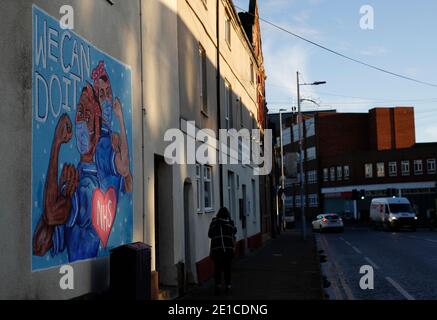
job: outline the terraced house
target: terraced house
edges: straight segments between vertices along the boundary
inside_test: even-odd
[[[166,131],[179,128],[186,141],[194,138],[199,129],[208,129],[218,137],[220,129],[264,129],[266,109],[263,60],[257,1],[252,0],[247,12],[238,14],[231,0],[137,0],[115,1],[100,0],[36,1],[1,1],[0,11],[6,13],[0,23],[5,35],[0,42],[11,49],[0,54],[5,67],[0,77],[1,102],[0,112],[1,148],[10,151],[2,154],[1,180],[11,182],[0,187],[0,241],[2,257],[0,298],[67,299],[107,290],[109,285],[109,256],[112,249],[133,242],[143,242],[151,246],[151,285],[153,298],[167,297],[185,282],[202,282],[212,276],[212,266],[209,256],[208,225],[221,205],[229,208],[238,230],[238,250],[240,254],[260,245],[270,234],[269,178],[256,176],[250,164],[170,164],[166,156]],[[59,285],[61,265],[73,265],[75,290],[63,290]],[[74,28],[70,30],[60,27],[60,7],[69,5],[74,11]],[[194,131],[189,129],[189,124],[194,124]],[[235,154],[243,153],[240,147]]]

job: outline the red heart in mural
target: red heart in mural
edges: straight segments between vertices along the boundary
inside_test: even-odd
[[[115,219],[117,204],[116,191],[111,187],[105,194],[100,189],[96,189],[93,193],[92,202],[92,223],[101,241],[103,248],[106,248],[109,236]]]

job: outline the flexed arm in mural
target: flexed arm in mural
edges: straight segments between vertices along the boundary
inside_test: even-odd
[[[132,192],[132,177],[130,171],[129,151],[128,147],[128,143],[122,110],[122,106],[120,100],[116,97],[114,104],[114,111],[115,115],[119,121],[120,127],[120,134],[113,133],[111,140],[113,148],[116,153],[115,162],[118,173],[125,178],[125,186],[127,192]]]
[[[79,174],[73,165],[63,165],[60,181],[58,185],[58,166],[60,149],[62,144],[68,143],[71,139],[73,134],[72,129],[72,123],[68,115],[64,114],[59,120],[56,128],[51,151],[49,164],[45,186],[44,201],[44,211],[35,231],[33,245],[34,255],[41,256],[45,255],[52,245],[53,226],[64,224],[67,220],[71,209],[71,198],[76,190],[78,184]]]
[[[98,98],[102,111],[102,136],[97,147],[96,155],[98,171],[104,186],[107,184],[112,185],[117,185],[112,178],[117,175],[123,177],[124,181],[124,190],[127,192],[132,192],[132,178],[130,170],[128,143],[125,124],[122,110],[122,106],[119,98],[114,99],[113,90],[109,76],[106,70],[104,61],[100,61],[97,67],[93,70],[92,77],[94,81],[94,86],[95,94]],[[112,131],[113,113],[119,121],[120,127],[120,133],[115,133]]]

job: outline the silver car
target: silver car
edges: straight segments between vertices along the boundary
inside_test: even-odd
[[[336,231],[343,232],[344,230],[343,219],[336,214],[330,213],[328,214],[324,214],[318,215],[316,219],[312,223],[312,227],[313,231],[316,231],[321,232],[330,230],[331,231]]]

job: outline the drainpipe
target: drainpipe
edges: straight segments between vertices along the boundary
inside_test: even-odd
[[[217,68],[216,83],[217,89],[216,87],[217,97],[217,122],[218,134],[221,127],[221,107],[220,84],[221,77],[220,66],[220,34],[219,30],[220,26],[219,19],[220,0],[216,0],[216,29],[217,61]],[[223,197],[223,165],[219,162],[219,173],[220,195],[220,208],[223,207],[224,202]],[[221,146],[219,142],[219,158],[220,156],[220,150]]]
[[[143,28],[142,30],[143,25],[142,4],[142,0],[139,0],[140,24],[140,52],[141,56],[140,61],[141,83],[141,107],[142,111],[141,130],[141,140],[142,148],[141,152],[142,156],[142,162],[141,166],[142,170],[142,218],[143,238],[143,242],[146,243],[145,234],[145,221],[146,217],[145,210],[146,212],[145,190],[146,187],[145,182],[145,170],[144,166],[145,162],[145,154],[144,156],[145,148],[145,138],[144,136],[145,132],[144,127],[146,112],[144,97],[144,77],[143,73],[144,69],[143,52]]]

